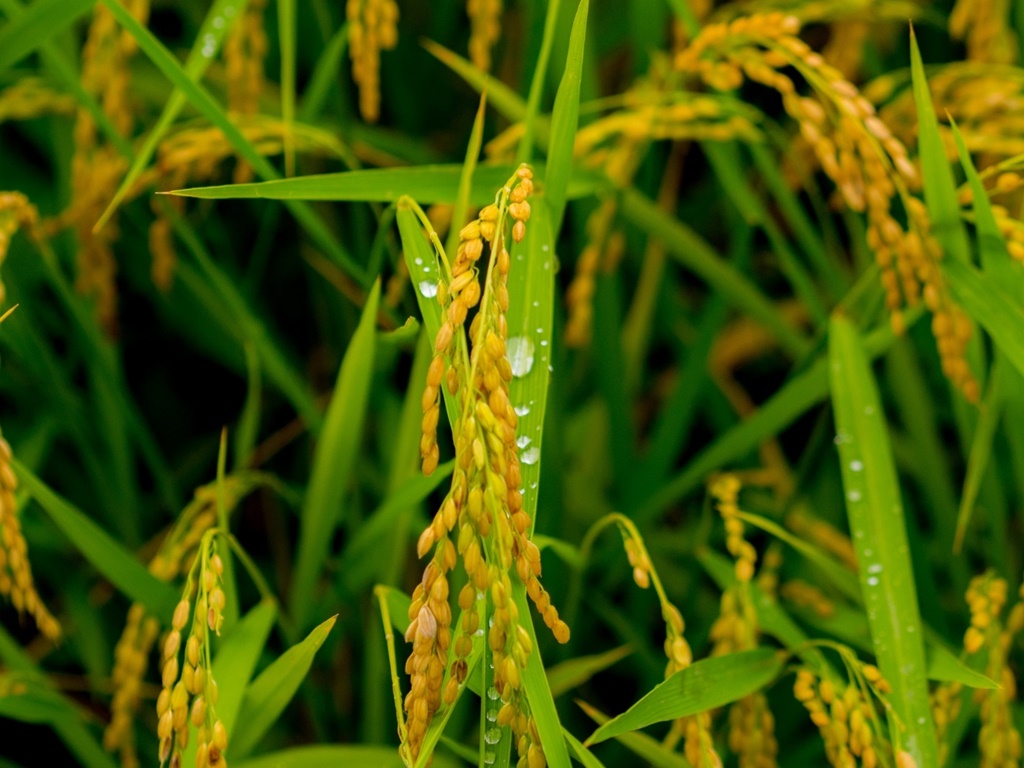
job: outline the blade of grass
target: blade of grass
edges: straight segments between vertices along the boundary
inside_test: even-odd
[[[784,669],[786,654],[770,648],[759,649],[701,660],[670,676],[623,713],[600,726],[583,744],[587,746],[654,724],[692,715],[720,707],[758,690],[773,681]]]
[[[342,65],[348,42],[348,23],[340,26],[331,38],[318,60],[311,77],[302,95],[302,102],[299,107],[298,118],[302,123],[314,123],[321,115],[331,87],[335,85],[337,74]]]
[[[980,413],[967,462],[967,467],[961,499],[956,521],[956,529],[953,544],[953,554],[959,554],[962,548],[966,532],[978,500],[978,495],[992,456],[993,444],[1003,411],[1003,358],[998,356],[993,363],[986,392],[980,407]]]
[[[250,754],[283,711],[298,689],[309,670],[315,656],[336,622],[336,616],[325,621],[312,630],[304,640],[290,648],[254,679],[246,690],[240,706],[237,721],[246,725],[233,734],[232,748],[232,759],[242,759]]]
[[[633,653],[633,647],[627,644],[602,653],[574,658],[548,668],[547,673],[549,685],[553,696],[557,697],[587,682],[596,674],[612,666],[619,661]]]
[[[29,54],[69,27],[93,7],[95,0],[35,0],[26,10],[10,19],[0,32],[0,73],[25,56]]]
[[[283,200],[386,202],[395,202],[405,195],[422,205],[438,203],[456,203],[463,168],[459,163],[398,168],[384,168],[315,175],[245,184],[224,185],[175,190],[166,194],[208,199],[252,199],[257,198]],[[513,165],[479,165],[473,174],[470,201],[474,206],[493,202],[494,190],[499,189],[516,169]],[[578,171],[570,180],[567,195],[571,199],[592,195],[598,183],[597,175]],[[545,178],[546,168],[542,163],[534,166],[535,176]]]
[[[847,513],[858,560],[860,579],[878,666],[894,688],[890,699],[900,722],[889,721],[894,750],[902,743],[919,765],[937,765],[937,742],[929,703],[922,629],[898,483],[878,392],[859,334],[851,322],[839,316],[832,318],[829,333],[830,380]]]
[[[235,434],[234,451],[234,467],[236,471],[247,466],[255,446],[259,431],[260,415],[262,400],[262,387],[260,357],[253,342],[247,342],[242,345],[246,357],[247,388],[246,396]]]
[[[277,0],[279,43],[281,61],[280,70],[281,110],[284,133],[285,176],[295,175],[295,155],[293,127],[295,117],[296,87],[296,16],[297,12],[295,0]]]
[[[193,82],[198,82],[219,51],[224,38],[232,26],[235,19],[242,15],[248,0],[216,0],[208,11],[186,60],[184,71]],[[142,146],[131,160],[131,165],[117,190],[93,228],[96,233],[106,224],[151,160],[159,144],[187,101],[187,97],[180,88],[174,88],[159,117],[147,136]]]
[[[699,487],[711,473],[729,463],[737,460],[756,447],[765,437],[779,433],[799,416],[826,397],[829,390],[827,361],[819,360],[802,373],[794,377],[758,409],[753,416],[732,428],[713,442],[692,461],[685,469],[666,484],[636,511],[633,516],[638,522],[649,521],[669,505]],[[874,357],[886,350],[895,341],[890,326],[886,324],[865,338],[865,346],[869,354]],[[908,323],[917,317],[909,316]]]
[[[544,184],[544,196],[551,210],[551,225],[553,233],[560,231],[566,205],[567,190],[572,167],[574,142],[578,124],[581,77],[586,41],[586,27],[590,0],[581,0],[576,12],[570,36],[568,54],[563,75],[557,92],[553,109],[547,157],[548,163]]]
[[[379,303],[380,285],[378,280],[368,298],[359,323],[343,359],[314,458],[309,485],[301,514],[299,538],[295,561],[296,565],[290,592],[290,605],[296,626],[303,629],[314,600],[315,585],[328,554],[334,530],[339,520],[343,498],[359,453],[374,364],[377,307]]]
[[[59,496],[16,459],[12,459],[11,464],[21,484],[67,538],[107,580],[134,601],[143,604],[152,615],[171,616],[180,596],[170,585],[156,579],[138,560],[84,514]]]
[[[911,65],[914,98],[917,106],[919,152],[923,174],[923,183],[925,198],[932,221],[933,233],[947,254],[966,262],[970,260],[970,249],[965,228],[961,219],[954,178],[943,147],[935,112],[914,31],[912,25],[910,29]]]
[[[560,13],[561,0],[548,0],[540,49],[535,66],[525,107],[521,118],[524,123],[525,132],[517,150],[517,162],[527,162],[531,161],[535,139],[542,139],[542,131],[547,129],[539,115],[551,52]]]
[[[472,188],[473,176],[476,169],[482,142],[487,94],[485,90],[481,96],[467,148],[458,186],[449,233],[445,243],[445,252],[451,254],[455,254],[459,241],[459,233],[465,222]]]
[[[118,0],[100,0],[110,10],[121,25],[136,41],[141,49],[173,85],[182,90],[194,107],[223,132],[226,138],[243,158],[250,163],[257,174],[264,179],[278,179],[280,175],[269,162],[243,135],[209,93],[200,83],[193,81],[175,58],[155,36],[128,13]],[[286,205],[315,243],[343,269],[363,286],[367,286],[373,277],[366,274],[362,266],[353,261],[317,215],[309,206],[297,201],[288,201]]]
[[[740,311],[751,316],[774,334],[785,350],[795,357],[799,357],[808,350],[808,342],[801,333],[746,277],[720,258],[697,234],[680,222],[668,216],[653,202],[637,191],[632,189],[622,192],[621,207],[623,215],[643,230],[659,238],[669,252],[684,266],[697,274]]]

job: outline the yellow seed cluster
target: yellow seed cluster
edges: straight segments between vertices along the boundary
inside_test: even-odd
[[[170,768],[181,768],[181,753],[188,745],[191,725],[198,729],[196,768],[226,768],[227,733],[215,710],[218,700],[218,691],[211,664],[210,632],[219,634],[226,602],[222,584],[223,563],[217,552],[217,540],[211,531],[204,536],[194,565],[187,580],[183,596],[172,615],[171,628],[162,643],[162,689],[157,702],[159,757],[162,766],[170,759]],[[188,625],[189,630],[183,641],[183,633]]]
[[[957,682],[949,682],[938,685],[931,696],[931,705],[937,740],[939,750],[938,755],[940,765],[945,765],[949,752],[949,726],[958,717],[962,704],[962,684]]]
[[[12,452],[6,440],[0,436],[0,593],[10,600],[19,613],[31,615],[42,635],[54,641],[61,635],[60,625],[43,603],[36,589],[28,556],[27,544],[22,533],[17,512],[17,503],[14,495],[19,484],[11,466]]]
[[[159,621],[153,616],[147,616],[142,604],[136,603],[130,607],[125,628],[115,648],[111,681],[114,691],[111,707],[111,720],[104,732],[104,747],[109,751],[117,750],[121,759],[122,768],[135,768],[139,766],[132,725],[142,694],[142,686],[149,655],[157,639],[160,630]]]
[[[28,200],[26,196],[19,192],[0,192],[0,266],[2,266],[8,252],[12,238],[19,229],[23,229],[31,236],[35,236],[38,223],[38,211]],[[6,302],[6,288],[0,279],[0,307]]]
[[[441,258],[443,279],[439,281],[437,297],[444,311],[424,389],[421,452],[425,473],[437,467],[436,431],[439,418],[441,386],[460,403],[455,430],[456,464],[449,493],[434,518],[419,538],[417,549],[420,558],[434,550],[422,580],[413,592],[406,638],[414,645],[406,666],[412,688],[406,697],[407,731],[404,749],[411,760],[417,757],[429,722],[443,701],[452,703],[466,679],[474,634],[482,626],[476,602],[488,596],[493,610],[486,638],[493,657],[494,685],[503,703],[497,717],[500,725],[512,725],[522,765],[532,768],[545,765],[544,753],[521,686],[521,673],[532,650],[532,641],[522,625],[513,595],[513,569],[558,642],[568,642],[569,630],[540,582],[540,551],[529,538],[532,522],[522,506],[521,475],[516,436],[518,418],[507,394],[513,371],[507,356],[508,274],[511,262],[507,241],[521,242],[530,213],[528,198],[533,189],[532,171],[522,165],[478,218],[460,230],[458,251],[450,265],[433,234]],[[460,560],[469,579],[457,598],[463,612],[447,685],[442,689],[449,644],[452,639],[447,575]],[[481,290],[479,264],[487,246],[489,256]],[[476,313],[466,335],[465,328],[469,311],[477,307]]]
[[[50,114],[69,114],[74,112],[76,103],[75,97],[54,90],[41,79],[33,77],[25,77],[14,84],[0,91],[0,123],[9,120],[27,120]]]
[[[756,583],[761,592],[770,597],[775,597],[778,591],[779,583],[779,574],[783,561],[780,544],[776,541],[769,545],[762,559],[762,566],[756,578]]]
[[[625,242],[621,232],[613,229],[617,210],[616,201],[607,198],[587,219],[587,243],[577,259],[574,277],[566,291],[568,314],[564,336],[566,345],[570,347],[585,347],[591,339],[593,314],[593,300],[598,272],[602,264],[609,265],[618,262],[624,252]]]
[[[786,517],[787,526],[794,532],[814,544],[832,554],[851,570],[857,571],[857,562],[854,547],[849,537],[826,521],[808,516],[802,512],[794,511]]]
[[[739,517],[738,497],[741,486],[739,479],[734,474],[723,474],[714,478],[710,486],[710,492],[723,519],[726,532],[726,545],[729,552],[736,560],[735,570],[737,579],[742,583],[748,583],[753,576],[757,558],[756,550],[744,537],[744,526]]]
[[[116,333],[116,263],[112,248],[118,234],[114,221],[94,234],[93,227],[114,194],[126,169],[126,163],[109,144],[100,144],[98,131],[93,117],[83,108],[78,111],[74,132],[75,152],[72,161],[72,206],[64,216],[73,226],[79,242],[76,289],[95,300],[97,316],[103,328],[109,333]],[[130,76],[128,64],[136,49],[135,39],[120,27],[109,10],[103,4],[97,4],[82,55],[82,87],[95,97],[121,137],[129,135],[132,127],[132,111],[128,94]],[[144,23],[149,11],[149,0],[132,0],[123,4],[133,16]]]
[[[397,44],[397,25],[399,14],[397,3],[393,0],[347,0],[346,12],[349,28],[349,46],[353,77],[358,87],[360,112],[367,122],[376,122],[379,117],[381,99],[380,92],[380,51],[393,49]]]
[[[902,306],[923,302],[933,315],[933,328],[945,373],[971,403],[978,401],[979,389],[964,356],[972,327],[961,309],[951,301],[939,271],[942,250],[933,236],[924,205],[907,191],[919,181],[905,148],[876,113],[874,106],[834,67],[797,37],[799,19],[779,13],[765,13],[707,26],[689,47],[676,56],[675,65],[680,71],[697,75],[708,85],[723,90],[734,90],[746,80],[767,86],[781,94],[785,111],[798,123],[802,136],[812,148],[824,173],[835,183],[845,203],[854,211],[867,213],[867,241],[876,258],[895,330],[903,332]],[[800,96],[792,78],[783,71],[793,67],[814,89],[814,97]],[[909,221],[907,229],[898,222],[893,207],[899,198]]]
[[[467,0],[467,14],[470,20],[471,30],[468,46],[471,61],[479,69],[486,72],[491,69],[491,51],[500,36],[501,28],[502,0]]]
[[[1008,64],[1016,61],[1018,52],[1018,40],[1012,28],[1011,12],[1012,8],[1011,0],[957,0],[949,18],[949,31],[954,38],[966,41],[968,59],[995,64]]]
[[[835,21],[830,25],[830,35],[828,43],[822,52],[823,58],[839,71],[846,80],[854,81],[861,72],[864,56],[865,45],[872,30],[872,23],[862,18],[848,18]]]
[[[798,579],[792,579],[782,585],[781,594],[786,600],[798,606],[810,609],[821,618],[830,618],[835,612],[835,605],[821,589],[805,581]]]
[[[250,0],[243,15],[232,28],[224,44],[224,55],[227,83],[227,105],[233,115],[257,115],[260,110],[260,98],[264,88],[264,61],[268,48],[268,41],[263,21],[266,0]],[[244,183],[251,180],[253,171],[247,162],[239,160],[234,173],[235,183]]]
[[[778,745],[774,731],[774,717],[763,692],[758,692],[747,696],[732,705],[729,712],[729,748],[736,755],[739,768],[775,768],[777,764]]]
[[[809,669],[803,668],[798,671],[794,687],[794,694],[808,712],[812,721],[817,727],[825,743],[826,755],[831,765],[837,768],[852,768],[857,765],[872,768],[881,764],[875,746],[875,733],[872,725],[876,720],[877,716],[871,701],[857,684],[848,684],[841,692],[830,679],[819,679]],[[876,668],[870,665],[863,665],[862,674],[877,692],[888,693],[889,687]]]
[[[118,751],[124,768],[138,766],[132,725],[140,704],[140,697],[149,655],[158,636],[160,624],[157,617],[147,615],[143,606],[136,602],[130,607],[125,628],[115,648],[114,665],[111,675],[114,693],[111,705],[111,720],[104,733],[104,746],[109,751]],[[162,581],[171,581],[191,569],[204,535],[217,523],[217,492],[215,483],[197,488],[194,500],[186,507],[175,526],[164,540],[149,566],[149,572]],[[230,511],[251,485],[248,477],[231,475],[224,480],[225,505]]]
[[[1000,684],[999,689],[975,691],[975,699],[979,706],[981,723],[978,745],[981,756],[980,768],[1000,768],[1019,765],[1022,757],[1022,739],[1014,721],[1012,705],[1016,697],[1017,684],[1013,670],[1009,664],[1009,654],[1015,638],[1024,628],[1024,585],[1019,591],[1017,600],[1003,624],[1003,612],[1007,603],[1008,589],[1006,581],[988,572],[972,579],[966,595],[972,621],[964,636],[964,651],[969,654],[987,652],[985,674]]]

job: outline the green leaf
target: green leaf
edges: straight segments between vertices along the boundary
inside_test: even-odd
[[[359,745],[312,745],[292,748],[241,761],[236,764],[233,759],[231,765],[240,768],[340,768],[402,768],[403,764],[396,747],[391,746]],[[454,768],[459,763],[439,755],[435,759],[433,765],[443,768]]]
[[[589,746],[627,732],[634,731],[655,723],[669,721],[717,708],[757,691],[775,679],[784,668],[786,654],[770,648],[758,649],[701,660],[674,674],[656,687],[625,712],[599,727],[584,743]]]
[[[929,643],[926,647],[926,654],[928,662],[928,678],[934,681],[959,683],[975,689],[995,690],[1001,686],[987,676],[970,668],[960,659],[945,647],[937,643]]]
[[[759,289],[732,265],[720,258],[700,236],[673,217],[669,216],[653,202],[637,191],[631,189],[623,192],[621,206],[623,215],[648,234],[657,238],[682,265],[702,278],[739,311],[752,317],[775,335],[781,345],[794,357],[798,357],[808,350],[808,343],[801,333]]]
[[[878,666],[893,687],[890,699],[901,723],[889,722],[894,746],[903,743],[919,765],[937,765],[937,742],[929,702],[923,636],[901,498],[884,416],[875,382],[857,330],[850,321],[836,315],[830,324],[829,341],[830,379],[847,514],[858,562],[862,590]]]
[[[308,672],[316,654],[336,622],[336,616],[327,620],[312,630],[305,639],[285,652],[253,681],[247,688],[240,706],[237,722],[246,724],[233,737],[231,748],[233,759],[242,758],[251,753],[291,700]]]
[[[799,416],[827,396],[829,390],[827,364],[824,360],[819,360],[802,373],[795,376],[758,408],[754,414],[719,437],[693,459],[685,469],[653,495],[633,516],[639,521],[648,520],[675,501],[701,486],[712,472],[740,458],[758,446],[766,437],[778,434]],[[871,356],[877,356],[890,347],[895,338],[888,323],[865,338],[865,346]]]
[[[567,191],[573,160],[573,150],[578,121],[581,78],[586,39],[586,26],[590,0],[582,0],[577,9],[570,36],[569,49],[564,72],[557,92],[552,114],[551,131],[548,148],[548,161],[547,172],[544,178],[544,195],[551,209],[552,231],[559,233],[565,209]]]
[[[265,179],[276,179],[280,176],[274,168],[245,137],[205,88],[190,77],[177,60],[155,36],[141,24],[116,0],[101,0],[124,28],[136,41],[141,49],[173,85],[181,90],[188,98],[191,104],[224,133],[226,138],[240,155],[251,164],[258,175]],[[286,205],[315,243],[321,248],[342,268],[362,284],[366,285],[372,277],[365,274],[363,267],[353,261],[320,218],[305,204],[291,200]]]
[[[543,432],[551,373],[555,295],[554,290],[555,242],[550,213],[544,205],[536,205],[523,242],[513,247],[511,255],[512,263],[508,276],[509,308],[507,315],[508,335],[508,355],[515,375],[509,385],[509,398],[519,415],[518,432],[520,439],[530,439],[520,453],[523,500],[523,508],[535,525],[542,460]]]
[[[365,304],[359,324],[345,353],[314,457],[309,485],[301,515],[295,570],[290,595],[290,603],[296,626],[303,627],[314,600],[314,588],[328,554],[334,530],[339,520],[343,498],[359,453],[373,372],[376,342],[376,318],[381,286],[377,281]]]
[[[603,763],[599,760],[577,739],[567,730],[563,728],[563,736],[567,745],[575,758],[583,765],[587,768],[604,768]]]
[[[255,183],[214,186],[177,190],[167,194],[210,199],[245,199],[256,198],[284,200],[394,202],[407,195],[421,205],[456,202],[463,167],[460,163],[402,168],[382,168],[306,176]],[[485,164],[477,167],[472,176],[472,193],[469,200],[473,205],[484,205],[493,201],[495,191],[501,187],[515,171],[515,166]],[[599,179],[592,173],[580,172],[573,175],[567,193],[570,199],[592,195]],[[545,166],[539,163],[534,170],[538,178],[545,178]]]
[[[219,50],[224,38],[238,16],[242,15],[248,0],[216,0],[210,8],[201,26],[185,63],[184,71],[193,82],[199,81]],[[95,225],[94,231],[98,231],[110,218],[151,160],[159,144],[187,101],[185,93],[179,88],[174,88],[154,126],[149,131],[145,141],[132,160],[131,165],[115,194]]]
[[[218,717],[223,721],[229,733],[234,733],[244,694],[257,665],[277,616],[277,604],[269,599],[261,602],[235,625],[219,646],[213,661],[213,668],[220,692],[216,709]]]
[[[150,613],[157,616],[170,617],[180,596],[167,584],[158,580],[131,554],[87,516],[58,495],[16,459],[12,459],[12,465],[22,485],[67,538],[104,577],[133,601],[143,604]]]
[[[0,31],[0,72],[6,69],[65,30],[94,7],[95,0],[35,0],[26,10],[10,19]]]
[[[681,756],[673,752],[666,746],[647,734],[635,732],[627,732],[615,737],[621,744],[655,768],[691,768],[690,764]],[[585,702],[577,700],[578,705],[592,719],[600,725],[607,723],[611,718]]]
[[[1004,289],[1004,284],[995,277],[982,273],[967,263],[954,260],[943,260],[941,268],[955,300],[969,316],[986,330],[999,349],[1020,373],[1024,375],[1024,309],[1019,301],[1010,297]]]
[[[954,178],[943,147],[935,112],[915,35],[911,26],[911,65],[914,97],[917,107],[919,152],[923,174],[923,186],[934,235],[946,253],[963,262],[970,261],[970,247],[961,217]]]
[[[545,135],[549,129],[549,125],[540,115],[540,107],[548,71],[548,67],[560,14],[561,0],[548,0],[540,50],[534,68],[531,84],[526,103],[521,106],[521,114],[514,116],[506,111],[505,116],[512,120],[522,120],[524,124],[524,133],[517,151],[517,161],[522,162],[530,162],[535,141],[545,143]]]
[[[603,671],[634,652],[634,648],[627,644],[602,653],[572,658],[551,667],[547,671],[548,682],[553,696],[557,697],[587,682],[596,674]]]

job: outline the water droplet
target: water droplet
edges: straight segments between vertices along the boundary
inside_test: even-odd
[[[484,758],[484,765],[493,765],[496,759],[496,755],[494,751],[489,749],[485,751]]]
[[[526,417],[530,412],[530,408],[526,405],[522,405],[520,406],[515,406],[514,410],[518,417]]]
[[[488,709],[486,713],[486,719],[490,722],[496,722],[497,718],[497,711],[492,709]]]
[[[536,482],[534,482],[530,484],[530,489],[533,490],[537,489],[538,485],[538,483]]]
[[[487,690],[487,697],[492,701],[497,701],[500,697],[496,687],[492,686]]]
[[[849,466],[850,470],[854,472],[859,472],[863,470],[864,466],[862,461],[858,460],[852,460]]]
[[[424,263],[423,262],[422,258],[418,257],[414,258],[414,263],[418,266],[422,265]]]
[[[879,563],[875,563],[868,566],[867,571],[868,573],[873,574],[881,573],[883,570],[883,566]]]
[[[542,244],[541,249],[541,250],[545,252],[549,251],[549,245],[545,243],[546,244]]]
[[[528,374],[533,368],[535,347],[531,338],[523,336],[509,338],[506,345],[507,354],[513,376],[522,377]]]
[[[861,492],[856,489],[851,489],[847,495],[848,500],[852,502],[857,502],[861,500],[862,496]]]
[[[484,628],[479,628],[475,631],[474,635],[477,637],[483,637],[485,633],[483,629]]]
[[[870,586],[877,586],[880,580],[876,577],[872,576],[867,579],[867,584]]]
[[[517,438],[517,444],[520,449],[526,448],[531,442],[531,437],[524,435],[522,435]]]
[[[533,303],[533,307],[539,307],[539,301],[536,301],[536,299]]]
[[[550,343],[546,340],[542,340],[540,343],[541,346],[544,347],[548,346],[548,343]]]
[[[539,450],[536,446],[532,446],[521,452],[520,463],[527,465],[532,465],[537,463],[539,459]]]
[[[501,738],[501,730],[497,727],[491,727],[486,730],[484,734],[484,742],[491,745],[497,744]]]
[[[431,268],[428,266],[424,266],[423,268],[423,272],[425,273],[429,273],[431,272]]]
[[[222,28],[224,24],[224,19],[221,17],[215,17],[212,21],[213,26],[218,29]]]
[[[429,280],[424,280],[419,283],[419,292],[426,298],[432,298],[436,297],[438,290],[438,285],[436,282]]]
[[[834,445],[841,445],[850,442],[850,438],[845,432],[840,432],[835,435],[834,440]]]

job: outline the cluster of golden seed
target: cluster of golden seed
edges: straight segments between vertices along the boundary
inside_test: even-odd
[[[955,121],[967,147],[981,167],[987,167],[994,158],[1013,157],[1024,153],[1024,140],[1019,129],[1024,105],[1021,98],[1024,81],[1018,68],[998,67],[975,61],[949,62],[928,70],[928,83],[936,115],[942,118],[948,115]],[[879,116],[902,142],[908,145],[916,139],[918,124],[916,101],[903,73],[890,73],[876,79],[864,87],[863,95],[879,107]],[[957,163],[958,152],[951,128],[940,124],[940,131],[947,157]]]
[[[18,481],[11,465],[12,451],[6,440],[0,436],[0,593],[9,599],[19,613],[26,613],[32,616],[41,633],[53,641],[61,635],[60,625],[43,603],[36,590],[28,557],[27,545],[20,526],[15,495],[18,485]]]
[[[948,682],[938,685],[931,695],[931,706],[939,752],[938,751],[939,765],[945,765],[949,754],[949,746],[948,738],[950,725],[958,717],[962,704],[962,684],[958,682]]]
[[[848,18],[834,21],[830,26],[829,40],[822,52],[823,57],[848,80],[855,81],[861,72],[869,33],[873,32],[873,26],[870,20],[862,18]]]
[[[52,89],[43,79],[32,77],[25,77],[0,92],[0,123],[9,120],[27,120],[50,114],[66,114],[74,112],[76,104],[75,97]]]
[[[609,268],[620,260],[625,250],[625,241],[621,232],[613,229],[617,210],[617,203],[611,198],[605,200],[589,217],[586,225],[587,241],[576,262],[574,277],[566,291],[566,300],[568,312],[564,336],[567,347],[585,347],[591,339],[593,314],[593,296],[596,289],[597,274],[602,265]]]
[[[992,203],[991,208],[997,226],[1005,241],[1008,254],[1019,263],[1024,264],[1024,223],[1008,209],[1009,201],[1006,205]],[[985,190],[990,197],[1004,197],[1011,196],[1018,197],[1017,193],[1024,185],[1024,181],[1018,168],[1012,171],[1000,171],[998,165],[981,175],[982,182],[987,183],[990,179],[995,181]],[[967,184],[958,189],[961,205],[970,205],[973,200],[973,192]]]
[[[762,565],[757,575],[756,583],[761,592],[767,596],[774,598],[777,594],[779,587],[780,570],[783,563],[781,548],[779,541],[774,541],[769,545],[762,558]]]
[[[569,630],[540,582],[540,551],[529,538],[532,522],[522,506],[521,474],[516,437],[518,418],[508,396],[512,370],[507,354],[508,274],[511,262],[507,245],[508,229],[514,242],[522,241],[531,210],[527,199],[533,190],[532,171],[524,164],[499,192],[495,203],[482,209],[477,219],[461,229],[456,257],[450,264],[434,236],[442,265],[437,297],[444,311],[424,389],[421,452],[424,472],[430,473],[438,464],[437,433],[442,385],[459,406],[454,432],[456,464],[449,493],[417,543],[419,557],[435,552],[413,594],[407,638],[414,645],[406,667],[412,686],[404,705],[408,717],[405,750],[415,760],[431,718],[443,701],[453,703],[466,678],[474,634],[482,627],[477,601],[489,597],[492,610],[486,637],[493,656],[494,685],[503,703],[497,721],[513,726],[522,763],[533,768],[544,764],[543,751],[521,685],[521,672],[533,648],[513,598],[512,569],[558,642],[568,642]],[[460,559],[469,579],[457,598],[463,613],[447,684],[441,691],[452,627],[447,576]],[[487,244],[489,250],[488,266],[481,286],[478,265]],[[465,329],[469,311],[477,306],[467,337]]]
[[[676,101],[641,99],[589,124],[578,131],[574,144],[574,155],[584,159],[589,167],[603,167],[608,159],[614,155],[621,141],[690,140],[726,141],[736,139],[747,141],[758,141],[762,136],[748,115],[734,110],[727,110],[721,100],[710,96],[688,96]]]
[[[829,523],[821,519],[809,516],[799,511],[793,511],[786,518],[787,527],[800,536],[835,556],[841,562],[851,570],[857,571],[857,561],[853,544],[847,535]]]
[[[818,587],[800,579],[793,579],[784,583],[781,588],[781,596],[795,605],[809,609],[822,618],[829,618],[835,613],[835,603]]]
[[[859,763],[866,768],[872,768],[880,764],[876,750],[873,724],[877,719],[877,714],[869,697],[859,685],[851,683],[840,692],[830,679],[820,679],[808,668],[801,668],[797,674],[793,693],[809,713],[812,721],[818,728],[825,743],[826,755],[830,763],[837,768],[851,768]],[[860,670],[868,684],[879,693],[888,693],[891,688],[874,665],[863,665]]]
[[[765,694],[759,691],[741,699],[731,706],[729,714],[729,746],[733,754],[737,755],[738,768],[776,768],[777,764],[778,745],[774,730],[775,722]]]
[[[381,99],[380,92],[380,51],[393,49],[397,44],[397,26],[399,12],[396,0],[347,0],[346,11],[349,28],[349,46],[353,77],[358,87],[360,112],[367,122],[376,122],[379,117]]]
[[[888,305],[896,332],[903,332],[902,306],[924,302],[933,315],[933,325],[944,372],[970,402],[976,402],[980,391],[964,357],[971,327],[962,311],[951,301],[939,271],[942,250],[933,236],[925,207],[907,191],[918,182],[918,174],[903,145],[878,116],[873,105],[838,71],[798,37],[799,19],[779,13],[765,13],[707,26],[689,47],[675,57],[678,70],[699,75],[706,84],[722,90],[733,90],[747,80],[770,87],[781,95],[785,111],[798,122],[802,136],[812,148],[825,174],[833,181],[846,204],[854,211],[867,213],[867,240],[879,267]],[[801,97],[791,77],[783,71],[794,67],[814,89],[815,97]],[[893,206],[897,199],[901,200],[908,220],[906,229],[897,221]]]
[[[741,486],[739,479],[735,475],[726,473],[715,477],[710,486],[710,493],[715,500],[717,509],[723,519],[726,532],[726,545],[729,552],[736,560],[735,571],[737,580],[743,583],[749,582],[753,576],[757,559],[756,549],[744,539],[744,525],[739,516],[738,497]]]
[[[1008,0],[957,0],[949,18],[949,30],[952,37],[966,41],[968,60],[997,64],[1011,64],[1016,61],[1018,52],[1018,41],[1012,27],[1011,11],[1013,4]]]
[[[103,741],[105,749],[119,752],[122,768],[135,768],[139,765],[132,726],[141,698],[144,678],[149,654],[160,632],[160,626],[157,618],[146,614],[145,607],[136,602],[129,609],[126,625],[114,650],[114,665],[111,675],[111,681],[114,691],[111,707],[111,720],[104,732]]]
[[[38,212],[25,195],[19,192],[0,192],[0,266],[3,262],[9,250],[11,239],[19,229],[24,229],[30,236],[34,236],[38,222]],[[0,305],[6,302],[6,289],[0,280]]]
[[[249,0],[243,15],[233,26],[224,44],[224,56],[227,84],[227,108],[235,115],[254,115],[260,113],[260,98],[264,88],[264,60],[269,46],[263,19],[266,0]],[[235,168],[234,179],[237,184],[252,180],[252,170],[248,163],[240,160]]]
[[[987,651],[985,673],[1001,685],[995,690],[975,690],[975,699],[979,706],[981,725],[978,741],[982,768],[995,768],[1010,765],[1019,765],[1022,755],[1021,735],[1013,719],[1012,704],[1016,696],[1016,679],[1008,659],[1015,637],[1024,629],[1024,585],[1019,592],[1017,600],[1003,624],[1002,619],[1008,596],[1007,581],[988,572],[972,579],[966,595],[972,621],[964,636],[964,650],[969,654]]]
[[[114,663],[111,675],[114,691],[111,707],[111,720],[104,733],[104,746],[109,751],[118,751],[124,768],[132,768],[138,765],[132,726],[139,704],[148,658],[159,633],[160,623],[157,617],[146,614],[144,606],[135,602],[129,610],[125,628],[115,648]],[[217,496],[216,483],[197,488],[193,501],[186,507],[175,526],[164,540],[149,565],[149,572],[162,581],[169,582],[191,569],[203,536],[216,524]],[[250,485],[245,479],[232,475],[224,480],[225,504],[231,510]]]
[[[196,768],[226,768],[227,733],[223,724],[216,716],[215,708],[218,700],[218,691],[211,664],[210,631],[219,635],[226,600],[222,584],[223,563],[216,550],[216,537],[209,531],[201,543],[195,562],[187,580],[182,600],[176,606],[169,631],[163,641],[162,690],[157,701],[159,756],[162,766],[169,758],[171,768],[180,768],[182,751],[189,745],[190,724],[198,729]],[[190,624],[184,644],[183,663],[179,668],[179,655],[182,651],[183,630]]]
[[[126,161],[108,144],[101,144],[94,118],[86,109],[79,108],[74,131],[75,152],[72,161],[72,205],[63,218],[72,223],[79,242],[76,287],[78,291],[94,299],[100,325],[110,333],[116,332],[116,264],[112,249],[117,233],[113,221],[96,233],[93,228],[115,191],[126,169]],[[128,97],[130,78],[129,62],[137,47],[134,38],[120,27],[110,11],[103,4],[97,4],[82,55],[82,87],[99,101],[104,112],[120,135],[130,135],[133,114]],[[124,4],[132,16],[144,23],[149,11],[149,0],[133,0]]]
[[[485,72],[490,70],[491,64],[491,51],[500,36],[501,28],[502,0],[467,0],[467,13],[471,26],[470,38],[468,44],[470,59],[477,68]]]

